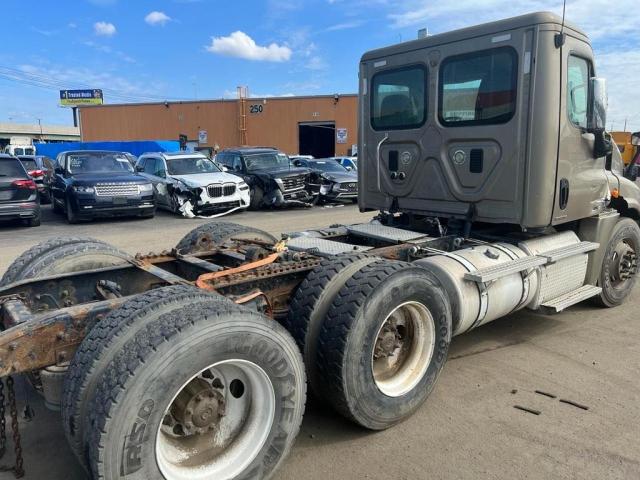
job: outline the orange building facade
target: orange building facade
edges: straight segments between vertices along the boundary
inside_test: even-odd
[[[186,135],[190,146],[197,149],[221,149],[232,146],[244,145],[276,147],[289,154],[312,154],[317,157],[349,154],[357,141],[357,95],[329,95],[325,96],[254,98],[232,100],[217,100],[136,104],[120,104],[80,107],[80,126],[82,141],[177,140],[181,134]]]

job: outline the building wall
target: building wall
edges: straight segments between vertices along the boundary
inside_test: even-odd
[[[190,141],[197,141],[199,130],[207,130],[207,143],[199,146],[210,147],[217,145],[221,148],[240,145],[239,116],[240,103],[237,99],[216,101],[182,102],[163,104],[135,104],[80,107],[80,122],[83,141],[171,140],[176,140],[179,134],[187,134]],[[336,144],[336,155],[344,155],[357,141],[357,95],[344,95],[335,100],[333,96],[245,99],[247,145],[274,146],[288,153],[298,153],[298,124],[309,122],[335,122],[336,128],[346,128],[348,137],[345,144]]]

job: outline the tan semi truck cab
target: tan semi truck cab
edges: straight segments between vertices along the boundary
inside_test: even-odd
[[[604,79],[597,77],[596,60],[588,38],[584,32],[551,13],[535,13],[424,38],[368,52],[362,58],[360,66],[360,162],[361,208],[478,222],[515,224],[527,230],[565,224],[598,215],[611,206],[612,191],[618,191],[616,209],[628,208],[637,215],[640,190],[611,169],[611,148],[603,138],[607,99]]]

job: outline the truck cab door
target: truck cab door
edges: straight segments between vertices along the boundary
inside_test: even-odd
[[[605,157],[596,158],[594,154],[595,135],[589,132],[589,124],[592,94],[590,84],[590,78],[595,76],[592,51],[589,45],[568,35],[565,44],[562,48],[562,64],[559,145],[558,171],[556,181],[556,189],[552,225],[588,217],[602,212],[606,206],[609,190],[605,167]]]

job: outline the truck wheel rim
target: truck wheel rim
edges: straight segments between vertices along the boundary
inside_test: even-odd
[[[613,267],[610,272],[609,280],[614,288],[624,288],[627,281],[632,279],[637,273],[638,260],[636,252],[630,242],[624,240],[619,242],[613,252],[612,258]]]
[[[435,324],[429,309],[421,303],[414,301],[410,301],[402,304],[395,308],[385,319],[378,331],[372,355],[372,371],[377,388],[384,394],[390,397],[400,397],[411,391],[421,381],[429,367],[435,347]]]
[[[274,421],[276,406],[274,389],[271,381],[263,369],[256,364],[242,359],[233,359],[214,363],[188,380],[174,395],[157,432],[155,448],[157,465],[167,480],[228,479],[235,478],[254,461],[266,443]]]

